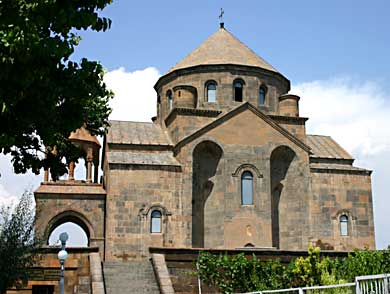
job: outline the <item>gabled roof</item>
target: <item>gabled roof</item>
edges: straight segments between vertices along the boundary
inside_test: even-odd
[[[212,35],[204,42],[192,52],[168,71],[168,73],[175,71],[176,70],[201,65],[231,64],[258,67],[274,72],[278,72],[276,69],[260,57],[228,31],[224,28],[221,28]]]
[[[312,150],[313,155],[312,153],[311,157],[317,158],[332,159],[341,159],[352,160],[354,159],[351,155],[329,136],[315,135],[307,135],[307,143]]]
[[[310,147],[298,138],[282,127],[258,109],[248,102],[242,104],[222,115],[215,120],[186,137],[184,138],[175,145],[175,149],[179,149],[204,134],[218,126],[247,109],[251,111],[260,118],[262,119],[269,125],[285,137],[307,152],[311,153]]]
[[[172,143],[168,137],[168,136],[160,126],[152,123],[143,122],[118,121],[113,120],[109,121],[110,127],[107,134],[107,144],[118,144],[141,145],[153,145],[168,146],[172,146]]]

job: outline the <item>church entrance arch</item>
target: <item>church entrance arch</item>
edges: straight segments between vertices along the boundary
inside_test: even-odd
[[[88,220],[81,214],[77,212],[73,211],[65,211],[52,218],[48,225],[45,233],[45,237],[48,245],[54,245],[57,243],[59,234],[63,232],[67,232],[69,236],[68,246],[83,247],[88,247],[90,244],[90,240],[93,234],[92,228]]]
[[[286,184],[286,179],[288,178],[290,167],[296,155],[294,151],[290,147],[286,146],[280,146],[275,148],[271,154],[270,162],[271,170],[271,206],[272,228],[272,246],[280,249],[280,236],[283,229],[283,225],[284,221],[282,218],[286,216],[285,212],[282,216],[280,213],[281,208],[287,208],[288,201],[286,193],[287,189]]]
[[[193,171],[192,192],[192,246],[195,247],[200,248],[204,247],[205,207],[206,202],[213,190],[214,186],[213,178],[216,174],[217,168],[223,153],[222,147],[211,141],[203,141],[196,146],[193,152],[192,171]]]

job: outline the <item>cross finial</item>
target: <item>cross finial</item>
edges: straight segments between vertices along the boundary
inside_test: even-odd
[[[223,28],[224,28],[224,24],[223,19],[224,12],[223,8],[221,8],[219,17],[220,21],[220,27]]]

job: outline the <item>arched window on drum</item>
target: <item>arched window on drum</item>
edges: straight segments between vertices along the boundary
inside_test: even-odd
[[[208,81],[206,84],[206,94],[205,101],[208,102],[216,102],[216,98],[217,86],[216,82],[212,81]]]

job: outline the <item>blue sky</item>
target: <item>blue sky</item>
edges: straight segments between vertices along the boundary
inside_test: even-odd
[[[359,0],[333,0],[321,1],[305,0],[291,1],[281,0],[263,1],[259,0],[229,1],[214,0],[196,1],[171,0],[167,1],[126,1],[115,0],[103,13],[113,20],[111,31],[103,33],[83,33],[83,40],[77,50],[76,59],[84,56],[101,61],[103,65],[110,70],[123,66],[126,70],[131,71],[153,65],[163,73],[197,46],[218,28],[220,7],[224,7],[226,28],[295,83],[316,79],[324,79],[337,75],[351,75],[361,79],[367,78],[389,84],[390,76],[390,56],[389,52],[390,38],[390,1],[384,0],[363,1]]]
[[[82,57],[100,61],[107,70],[106,82],[116,95],[112,103],[113,110],[112,119],[148,121],[155,113],[156,96],[153,86],[158,77],[183,58],[219,28],[220,7],[224,8],[225,27],[254,51],[291,80],[293,93],[301,96],[300,105],[301,115],[310,118],[307,124],[308,133],[330,135],[357,159],[355,165],[374,170],[372,177],[377,247],[383,248],[390,244],[388,185],[390,174],[390,49],[390,0],[329,0],[325,1],[305,0],[274,0],[270,1],[252,0],[235,1],[209,0],[186,1],[182,0],[153,1],[149,0],[137,1],[115,0],[102,14],[112,19],[112,28],[106,32],[81,32],[82,40],[72,58],[77,61]],[[26,175],[15,177],[9,164],[9,159],[0,156],[0,202],[20,196],[25,189],[35,190],[43,176]]]

